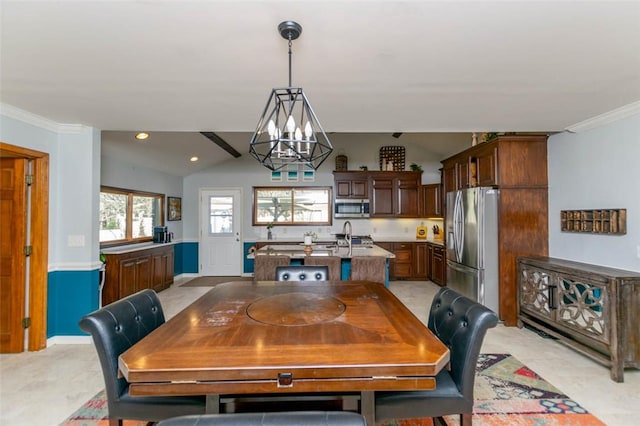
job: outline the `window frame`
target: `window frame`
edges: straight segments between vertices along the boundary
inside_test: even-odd
[[[311,225],[328,226],[332,226],[333,216],[333,188],[330,186],[259,186],[253,187],[252,196],[252,226],[265,226],[269,225],[276,226],[307,226]],[[318,190],[327,191],[327,221],[303,222],[294,222],[295,202],[291,203],[291,221],[284,221],[268,222],[258,221],[258,207],[257,200],[259,191],[291,191],[294,198],[295,191],[309,191]]]
[[[106,247],[149,242],[153,242],[153,235],[146,237],[133,238],[133,198],[137,196],[142,197],[149,197],[158,199],[159,209],[159,215],[158,222],[155,226],[165,226],[165,194],[107,186],[100,186],[100,194],[104,193],[118,194],[127,196],[126,218],[125,237],[124,239],[105,241],[100,241],[100,248]]]

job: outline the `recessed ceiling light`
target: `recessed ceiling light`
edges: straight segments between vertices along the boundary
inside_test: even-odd
[[[140,132],[136,134],[135,137],[138,140],[144,140],[148,138],[149,138],[149,134],[145,132]]]
[[[191,162],[195,162],[199,160],[199,157],[195,156],[191,157],[190,160]]]

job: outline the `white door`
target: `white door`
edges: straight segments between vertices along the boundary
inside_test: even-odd
[[[242,216],[241,207],[242,193],[241,189],[201,189],[200,208],[201,214],[199,252],[200,266],[200,274],[204,276],[241,276],[242,256],[242,238],[241,234],[242,226],[241,220]]]

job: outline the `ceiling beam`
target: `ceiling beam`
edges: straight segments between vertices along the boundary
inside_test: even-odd
[[[242,154],[236,150],[223,139],[214,132],[200,132],[201,134],[209,139],[221,148],[223,149],[235,158],[239,158]]]

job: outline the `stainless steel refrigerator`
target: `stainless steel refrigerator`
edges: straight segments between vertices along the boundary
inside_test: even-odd
[[[499,190],[493,188],[475,187],[446,193],[446,219],[445,217],[447,256],[447,286],[499,313],[498,256],[498,206]]]

